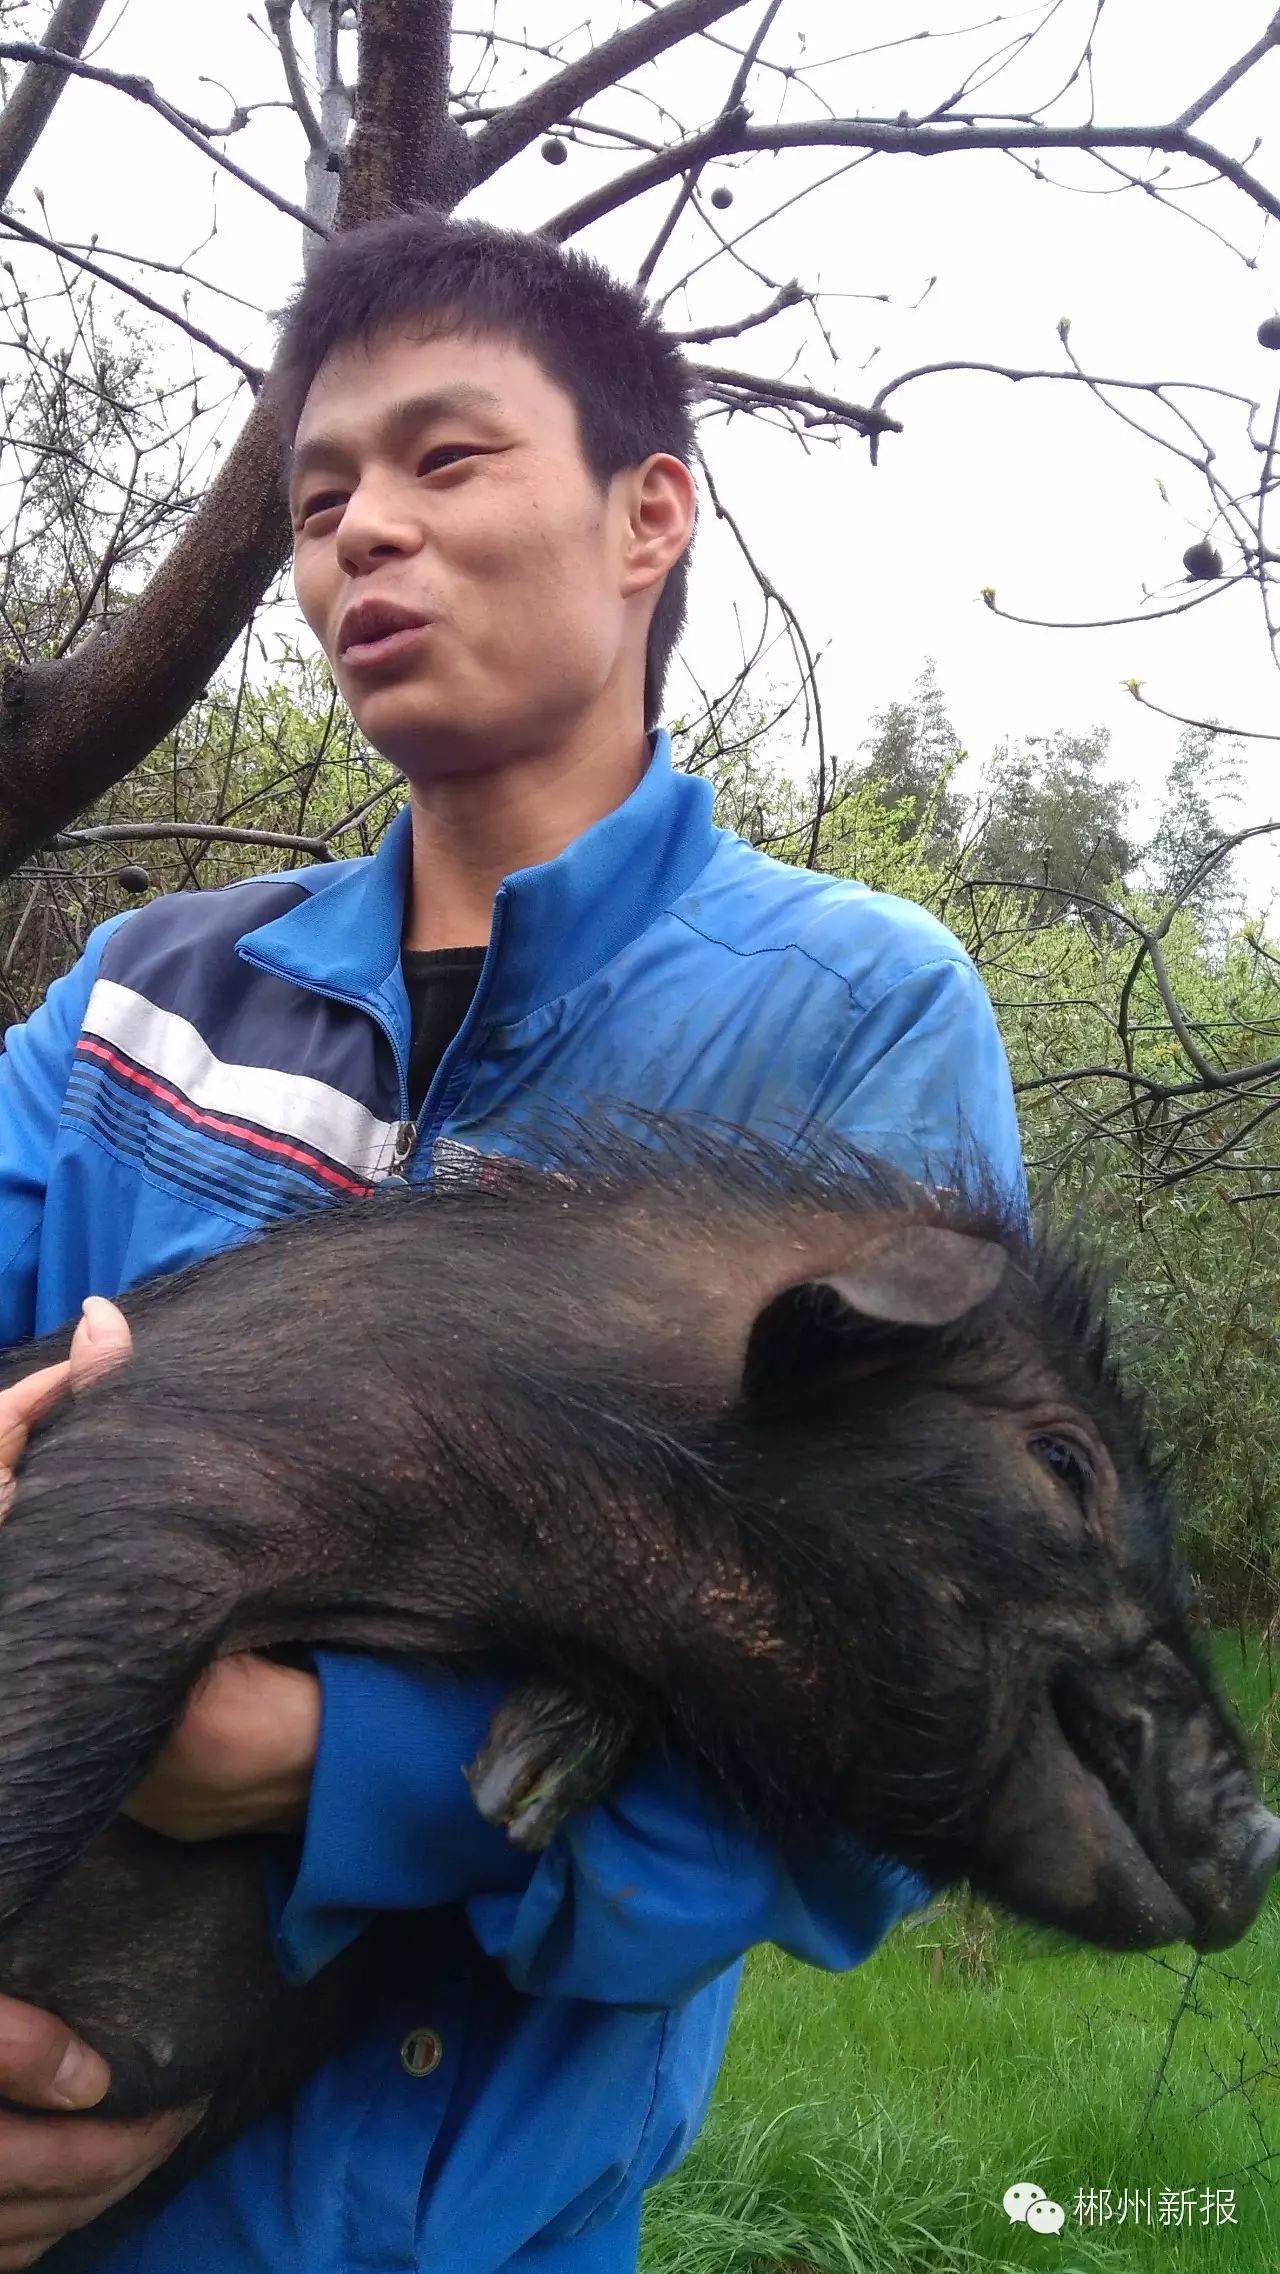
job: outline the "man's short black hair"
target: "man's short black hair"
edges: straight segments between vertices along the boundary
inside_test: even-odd
[[[367,343],[386,327],[421,325],[424,338],[447,333],[498,339],[520,346],[575,403],[584,462],[603,491],[616,473],[662,451],[691,464],[694,447],[689,374],[682,355],[634,288],[615,279],[592,257],[543,239],[472,220],[451,220],[428,210],[395,214],[336,234],[318,250],[285,316],[268,391],[286,439],[291,444],[310,385],[330,354],[352,339]],[[687,616],[688,549],[668,572],[649,630],[644,695],[646,732],[660,723],[667,665]]]

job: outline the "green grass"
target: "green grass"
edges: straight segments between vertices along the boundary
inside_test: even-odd
[[[1280,2267],[1280,1901],[1274,1895],[1246,1942],[1201,1964],[1176,2028],[1160,2094],[1148,2103],[1192,1955],[1183,1949],[1129,1959],[1068,1946],[1008,1924],[970,1898],[951,1899],[900,1927],[865,1968],[828,1976],[762,1949],[749,1962],[724,2068],[708,2122],[682,2168],[647,2197],[642,2274],[974,2274],[1026,2268],[1255,2274]],[[1221,1669],[1253,1731],[1272,1798],[1279,1764],[1269,1670],[1254,1648],[1243,1662],[1234,1636],[1218,1639]],[[1189,2224],[1158,2223],[1159,2190],[1234,2188],[1237,2224],[1202,2223],[1198,2199]],[[1059,2236],[1010,2223],[1001,2206],[1007,2185],[1033,2179],[1068,2212]],[[1074,2215],[1080,2190],[1151,2191],[1151,2224],[1112,2220],[1087,2226]],[[1272,2063],[1245,2091],[1227,2089]]]

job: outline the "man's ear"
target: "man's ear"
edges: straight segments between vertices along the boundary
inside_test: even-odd
[[[1008,1263],[1007,1251],[996,1242],[938,1225],[905,1222],[872,1239],[849,1268],[800,1283],[773,1297],[753,1321],[744,1361],[743,1394],[750,1401],[776,1400],[803,1388],[825,1363],[887,1348],[896,1330],[937,1328],[954,1323],[996,1291]]]
[[[684,462],[665,452],[651,455],[640,468],[627,471],[632,484],[629,502],[627,552],[621,589],[625,598],[647,589],[666,577],[689,547],[695,529],[698,498],[692,474]]]

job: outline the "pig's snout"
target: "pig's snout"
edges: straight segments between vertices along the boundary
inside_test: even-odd
[[[1054,1687],[1056,1717],[1072,1749],[1101,1782],[1108,1799],[1167,1888],[1188,1913],[1187,1939],[1203,1950],[1224,1948],[1245,1933],[1259,1910],[1280,1857],[1280,1823],[1258,1800],[1239,1735],[1198,1669],[1157,1641],[1134,1663],[1121,1669],[1098,1670]]]
[[[1264,1902],[1270,1882],[1280,1864],[1280,1819],[1259,1804],[1242,1820],[1233,1851],[1223,1866],[1202,1875],[1193,1868],[1189,1875],[1188,1898],[1197,1925],[1192,1940],[1198,1950],[1208,1952],[1228,1948],[1247,1931]]]
[[[1124,1667],[1096,1666],[1059,1675],[1027,1720],[1018,1754],[988,1810],[978,1884],[1023,1912],[1115,1948],[1142,1948],[1182,1939],[1205,1951],[1227,1947],[1249,1930],[1280,1862],[1280,1821],[1258,1801],[1238,1732],[1199,1671],[1158,1642]]]

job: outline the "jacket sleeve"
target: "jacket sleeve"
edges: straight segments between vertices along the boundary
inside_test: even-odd
[[[364,1659],[319,1659],[324,1698],[322,1738],[300,1869],[278,1920],[278,1950],[286,1971],[303,1980],[353,1937],[371,1910],[465,1900],[474,1932],[521,1990],[637,2005],[678,2004],[757,1942],[771,1942],[815,1966],[839,1970],[865,1959],[897,1919],[929,1897],[920,1880],[863,1856],[852,1843],[807,1856],[783,1854],[726,1817],[693,1776],[670,1763],[649,1764],[608,1802],[571,1821],[534,1864],[479,1819],[461,1771],[481,1742],[501,1684],[431,1680]],[[838,1038],[804,1137],[834,1130],[928,1181],[954,1183],[978,1170],[1022,1210],[1025,1188],[1010,1075],[991,1006],[977,972],[958,952],[907,971]]]
[[[689,1767],[656,1757],[645,1761],[608,1801],[573,1818],[537,1859],[522,1854],[477,1814],[462,1770],[483,1740],[503,1682],[415,1672],[359,1657],[319,1652],[315,1661],[323,1693],[322,1729],[302,1857],[292,1884],[281,1861],[269,1884],[279,1962],[290,1980],[306,1981],[355,1937],[373,1912],[464,1901],[474,1934],[520,1991],[637,2006],[679,2005],[759,1942],[771,1942],[819,1968],[846,1970],[868,1956],[896,1920],[928,1897],[920,1882],[897,1867],[870,1862],[853,1843],[785,1857],[728,1814]]]
[[[1025,1173],[1010,1070],[990,999],[978,972],[957,947],[955,953],[915,967],[889,985],[850,1025],[830,1056],[798,1145],[833,1132],[889,1159],[912,1176],[936,1187],[981,1184],[1007,1199],[1017,1213],[1025,1213]]]
[[[51,986],[43,1003],[26,1022],[8,1029],[0,1059],[0,1348],[24,1340],[34,1332],[36,1274],[49,1167],[79,1032],[107,939],[132,913],[127,911],[94,930],[77,965]]]

